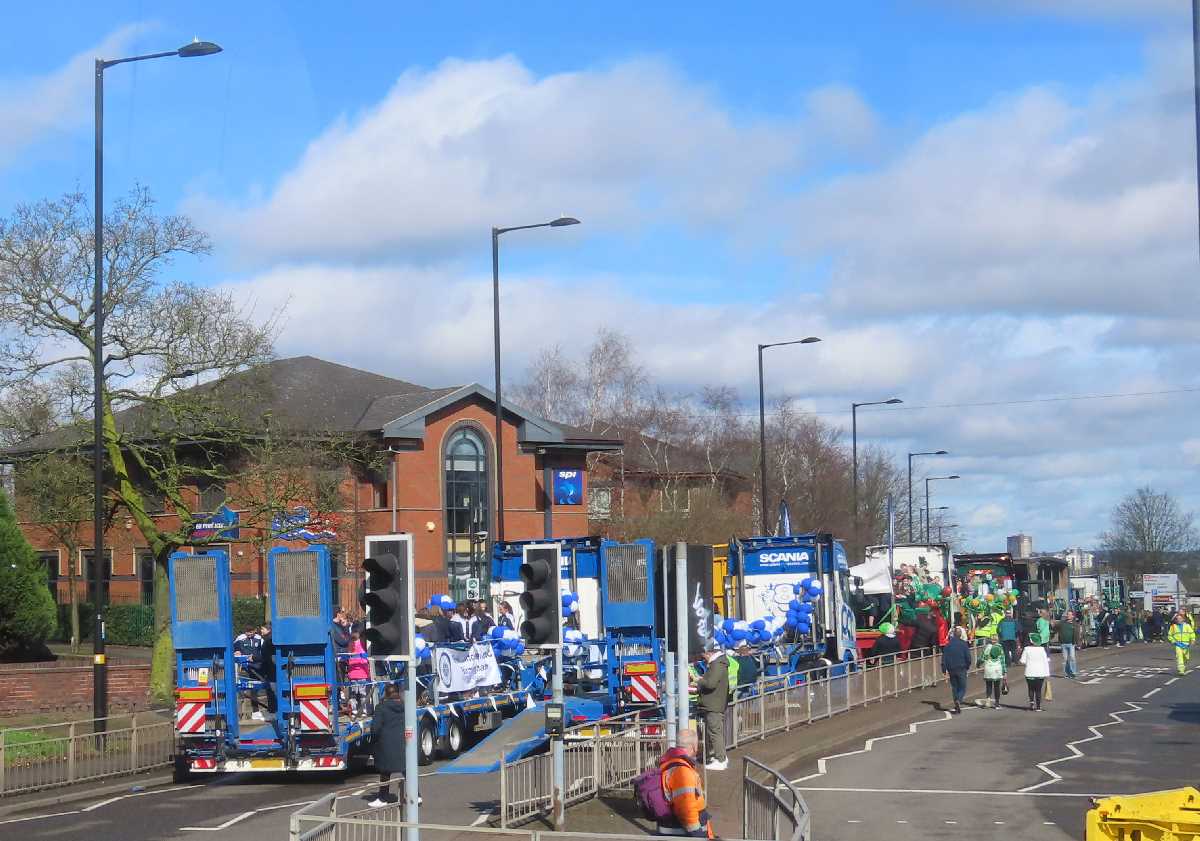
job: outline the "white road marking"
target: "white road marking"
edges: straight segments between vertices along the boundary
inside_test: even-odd
[[[57,813],[53,813],[16,818],[4,820],[0,821],[0,825],[43,819],[80,814],[80,810],[72,810]]]
[[[1089,680],[1080,682],[1083,685],[1092,685],[1100,683],[1105,678],[1101,677],[1095,677]]]
[[[849,824],[857,824],[862,822],[861,820],[855,819],[848,819],[846,822]]]
[[[226,821],[219,825],[211,827],[201,827],[189,826],[179,827],[180,831],[221,831],[243,820],[256,814],[256,811],[248,811],[240,814]]]
[[[1083,739],[1075,740],[1065,745],[1071,754],[1041,763],[1037,763],[1036,767],[1052,778],[1019,790],[1023,793],[1031,792],[1059,781],[1063,778],[1047,766],[1085,756],[1083,752],[1077,749],[1076,745],[1103,739],[1100,729],[1124,723],[1123,715],[1140,711],[1144,705],[1135,702],[1125,701],[1125,705],[1131,709],[1112,712],[1108,714],[1113,721],[1089,726],[1088,730],[1094,735]]]
[[[1146,699],[1161,691],[1163,687],[1159,687],[1150,691],[1142,696],[1143,699]]]
[[[1179,680],[1179,676],[1170,679],[1164,684],[1168,686]]]
[[[958,821],[948,820],[947,820],[943,822],[947,825],[957,825]]]
[[[1045,826],[1052,826],[1056,825],[1055,822],[1051,821],[1044,821],[1043,824]]]
[[[474,827],[479,826],[488,820],[492,816],[486,812],[485,814],[481,814],[469,825]]]
[[[858,793],[917,794],[952,795],[1028,797],[1087,798],[1099,798],[1115,796],[1110,794],[1059,792],[984,790],[938,789],[865,788],[847,787],[795,786],[798,791],[809,792]]]
[[[916,734],[918,726],[945,721],[952,719],[952,714],[947,710],[941,718],[926,720],[910,724],[908,730],[885,736],[868,739],[861,750],[851,751],[817,759],[818,772],[791,781],[793,785],[825,775],[827,771],[827,763],[832,760],[866,753],[872,750],[874,743],[900,737]]]
[[[909,822],[906,820],[896,820],[897,825],[898,824],[906,824]]]
[[[103,800],[82,808],[78,811],[84,812],[88,812],[102,807],[118,801],[124,799],[125,795],[120,795]]]
[[[1006,823],[1003,821],[993,821],[994,826],[995,825],[1003,825]]]

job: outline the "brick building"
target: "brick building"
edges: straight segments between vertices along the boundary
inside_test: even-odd
[[[446,591],[461,593],[468,578],[479,577],[486,589],[489,536],[496,534],[495,418],[493,392],[478,384],[430,388],[310,357],[278,360],[264,367],[268,384],[260,411],[290,427],[357,435],[386,453],[385,468],[363,477],[348,470],[340,478],[344,510],[337,512],[337,533],[325,538],[335,558],[342,604],[352,604],[356,585],[354,573],[370,538],[400,533],[413,534],[418,597]],[[587,454],[621,450],[620,438],[594,434],[539,418],[505,401],[502,430],[505,540],[588,534]],[[119,512],[105,536],[109,597],[113,602],[150,601],[154,560],[134,522]],[[230,551],[235,596],[262,595],[266,567],[258,546],[242,537],[235,524],[230,522],[229,542],[220,546]],[[35,549],[43,554],[59,601],[67,601],[67,552],[43,529],[24,522],[22,526]],[[219,511],[232,521],[224,487],[191,488],[192,511]],[[78,591],[91,602],[92,552],[84,547],[75,560]],[[55,446],[54,439],[34,439],[18,448],[24,454]],[[553,488],[561,471],[571,489],[555,503]],[[79,528],[79,546],[92,544],[90,521]],[[168,510],[154,516],[170,527],[178,522]]]

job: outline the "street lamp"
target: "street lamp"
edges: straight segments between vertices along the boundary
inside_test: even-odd
[[[877,405],[891,405],[902,404],[902,400],[898,398],[892,398],[887,400],[856,403],[852,402],[852,459],[853,481],[853,521],[855,533],[855,540],[859,540],[858,529],[859,512],[858,495],[857,433],[857,426],[856,413],[858,407]]]
[[[924,524],[928,521],[932,513],[923,507],[919,509],[919,520],[924,530]],[[936,506],[931,510],[943,511],[948,510],[948,506]]]
[[[820,342],[821,338],[811,336],[803,339],[757,345],[760,422],[760,490],[762,535],[767,536],[768,526],[767,483],[767,471],[765,441],[765,409],[763,363],[763,350],[772,347],[800,344],[810,344]]]
[[[908,539],[911,544],[913,540],[913,532],[911,519],[912,507],[912,463],[914,457],[934,455],[948,455],[947,451],[943,450],[926,452],[908,453]]]
[[[94,101],[95,141],[94,196],[94,272],[93,307],[94,329],[93,343],[94,408],[93,475],[94,488],[93,591],[95,595],[93,633],[93,686],[94,730],[101,733],[106,729],[107,707],[106,662],[104,632],[104,607],[102,603],[104,570],[103,481],[104,475],[103,418],[105,405],[103,339],[104,320],[103,293],[103,100],[104,70],[119,64],[168,57],[201,57],[221,52],[222,48],[213,42],[194,40],[178,49],[111,60],[96,59],[94,72],[95,92]]]
[[[929,508],[929,484],[931,481],[944,480],[956,480],[962,478],[958,475],[950,475],[948,476],[926,477],[925,482],[926,517],[925,528],[925,543],[929,544],[929,527],[930,523]]]
[[[563,216],[546,223],[505,227],[495,227],[491,228],[493,281],[495,419],[496,477],[496,510],[497,514],[494,532],[496,540],[504,540],[503,452],[502,437],[502,413],[500,333],[499,282],[499,236],[507,232],[547,227],[563,227],[581,224],[577,218]]]

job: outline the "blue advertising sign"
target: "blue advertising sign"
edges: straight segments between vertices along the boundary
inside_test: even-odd
[[[192,538],[198,538],[236,541],[240,536],[240,530],[237,526],[239,519],[239,514],[223,504],[219,510],[211,514],[198,514],[192,529]]]
[[[555,471],[553,479],[553,497],[555,505],[581,505],[583,497],[583,470],[560,470]]]

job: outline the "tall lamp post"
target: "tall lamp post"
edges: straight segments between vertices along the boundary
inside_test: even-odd
[[[922,525],[922,533],[924,534],[925,527],[924,524],[928,521],[932,512],[923,507],[919,509],[919,521]],[[948,510],[948,506],[936,506],[931,509],[933,510],[942,511]]]
[[[925,482],[926,517],[925,528],[925,543],[929,544],[929,530],[931,517],[929,515],[929,484],[931,481],[946,480],[956,480],[962,478],[958,475],[950,475],[948,476],[926,477]]]
[[[503,234],[514,231],[548,227],[562,227],[581,224],[578,219],[563,216],[544,223],[504,227],[492,227],[491,232],[493,281],[494,353],[496,479],[496,521],[494,531],[495,539],[502,541],[504,537],[503,451],[502,438],[502,414],[500,328],[499,283],[499,237]]]
[[[212,42],[195,40],[175,50],[141,55],[112,60],[96,59],[94,75],[95,91],[94,101],[95,145],[94,194],[94,268],[93,311],[94,324],[93,347],[94,403],[93,479],[94,487],[93,591],[95,595],[93,632],[93,688],[94,730],[99,733],[107,729],[107,698],[103,592],[104,570],[104,470],[103,421],[105,405],[103,340],[104,334],[103,255],[103,108],[104,70],[119,64],[169,57],[189,58],[206,56],[221,52],[223,48]]]
[[[900,398],[892,398],[887,400],[856,403],[852,402],[852,454],[853,488],[852,502],[853,506],[853,522],[855,534],[855,540],[859,539],[858,531],[859,517],[858,486],[857,439],[857,422],[856,418],[857,408],[866,406],[879,405],[894,405],[904,403]]]
[[[767,537],[768,527],[767,479],[767,470],[765,440],[765,411],[763,357],[763,351],[767,348],[799,344],[810,344],[820,342],[821,338],[811,336],[803,339],[757,345],[760,422],[760,498],[762,535]]]
[[[908,539],[911,544],[913,540],[913,529],[911,519],[912,509],[912,465],[914,457],[936,455],[946,455],[949,453],[943,449],[938,451],[908,453],[908,480],[907,484],[908,496]]]

